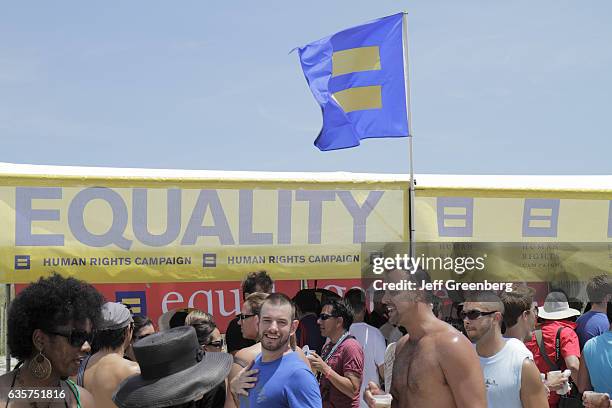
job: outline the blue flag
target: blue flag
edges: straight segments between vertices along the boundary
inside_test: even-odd
[[[303,71],[312,93],[321,107],[323,115],[323,127],[314,144],[322,151],[354,147],[360,145],[360,139],[388,137],[409,137],[406,100],[406,88],[404,70],[402,22],[403,12],[348,29],[299,48],[299,55]]]

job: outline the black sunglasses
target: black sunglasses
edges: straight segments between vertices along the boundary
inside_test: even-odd
[[[245,314],[241,313],[237,315],[238,319],[241,321],[245,320],[252,317],[256,316],[258,314]]]
[[[73,329],[68,332],[52,331],[46,332],[49,334],[61,336],[66,338],[71,346],[80,348],[87,341],[90,345],[93,341],[94,333],[92,332],[87,332],[83,330]]]
[[[330,319],[328,318],[333,318],[338,317],[331,314],[324,313],[320,313],[322,314],[319,314],[318,319],[322,320],[323,321]]]
[[[223,339],[219,339],[221,340],[214,341],[207,344],[205,345],[219,348],[223,348],[224,344],[224,340]]]
[[[485,316],[490,315],[496,313],[496,311],[482,312],[484,311],[476,310],[470,310],[466,312],[462,310],[459,314],[460,319],[463,320],[466,318],[470,320],[475,320],[482,316]]]

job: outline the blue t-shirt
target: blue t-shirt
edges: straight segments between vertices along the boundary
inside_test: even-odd
[[[240,408],[248,408],[287,408],[291,407],[300,408],[321,408],[322,403],[318,384],[313,374],[297,353],[291,352],[272,362],[262,362],[260,353],[256,358],[252,368],[259,370],[256,386],[249,390],[249,397],[240,397]]]
[[[575,330],[578,335],[580,347],[582,349],[588,340],[601,334],[608,331],[610,325],[606,313],[588,311],[588,312],[579,317],[576,321],[577,326]]]
[[[583,358],[588,369],[591,383],[595,392],[606,393],[612,395],[612,330],[591,339],[585,345],[583,351]]]

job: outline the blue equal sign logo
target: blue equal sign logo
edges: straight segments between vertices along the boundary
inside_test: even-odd
[[[147,312],[146,295],[145,291],[116,291],[116,302],[122,303],[129,308],[133,315],[142,317],[147,316]]]
[[[17,270],[29,270],[31,266],[30,256],[28,255],[16,255],[14,258],[14,269]]]
[[[204,268],[209,267],[216,267],[217,263],[217,257],[215,253],[203,253],[203,266]]]

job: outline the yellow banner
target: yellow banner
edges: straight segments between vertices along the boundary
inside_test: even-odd
[[[154,178],[101,177],[97,178],[22,176],[0,176],[0,283],[26,283],[56,271],[95,283],[225,281],[242,279],[246,272],[265,268],[275,279],[359,278],[363,259],[361,244],[367,242],[396,242],[408,239],[406,183],[385,178],[381,180],[352,178],[343,181],[290,179],[282,180],[213,180]],[[487,242],[612,242],[612,192],[583,189],[547,190],[542,189],[442,188],[418,184],[416,207],[416,242],[464,241]],[[571,256],[577,266],[584,264],[580,257]],[[495,255],[503,263],[504,251]],[[607,254],[598,253],[597,259],[605,259]]]
[[[278,279],[303,279],[317,277],[351,277],[359,273],[360,243],[368,241],[404,241],[405,193],[391,182],[388,189],[373,188],[366,184],[349,188],[341,183],[324,185],[321,189],[290,189],[279,183],[278,189],[259,189],[257,183],[245,184],[237,188],[211,188],[204,183],[198,188],[181,188],[180,183],[163,188],[136,188],[114,187],[110,180],[105,187],[39,186],[0,187],[0,217],[5,228],[0,237],[0,281],[22,283],[56,271],[95,283],[126,282],[154,282],[216,280],[240,280],[246,272],[264,268]]]

